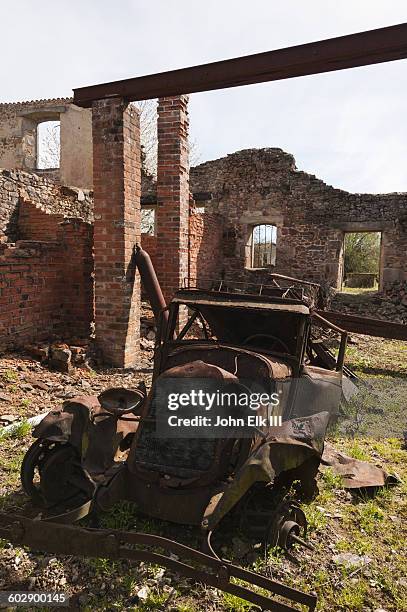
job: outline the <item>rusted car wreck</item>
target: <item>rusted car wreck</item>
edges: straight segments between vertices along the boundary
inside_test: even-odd
[[[270,286],[232,288],[219,281],[207,289],[184,289],[177,292],[167,309],[147,254],[139,249],[135,257],[157,318],[157,337],[155,350],[153,384],[148,394],[145,389],[109,389],[97,397],[77,397],[64,403],[61,411],[50,412],[33,431],[37,440],[27,452],[21,470],[23,488],[42,512],[40,521],[22,517],[3,516],[2,536],[38,549],[64,553],[150,560],[247,599],[265,609],[292,609],[288,605],[243,588],[231,581],[234,576],[313,609],[317,601],[314,597],[239,568],[221,559],[214,550],[211,535],[225,517],[234,514],[245,531],[267,544],[288,549],[294,543],[306,546],[306,518],[294,499],[299,495],[309,497],[315,493],[315,479],[323,452],[325,433],[330,418],[337,413],[342,391],[343,363],[347,334],[340,329],[340,349],[332,369],[322,367],[312,332],[312,306],[318,298],[318,286],[288,280],[288,286],[280,287],[275,278]],[[185,438],[156,436],[156,429],[162,404],[157,399],[157,388],[165,380],[202,384],[202,380],[242,388],[249,392],[260,388],[266,392],[278,392],[281,399],[277,406],[261,405],[259,411],[266,424],[253,426],[244,438],[233,432],[218,438],[195,435]],[[205,554],[160,537],[134,533],[103,532],[97,529],[65,526],[88,515],[94,520],[99,511],[111,509],[118,500],[129,500],[136,503],[141,512],[160,519],[200,527],[205,545]],[[164,549],[204,566],[204,571],[145,549],[148,545]],[[185,324],[179,325],[179,315],[188,311]],[[318,323],[339,330],[316,315]],[[281,421],[281,425],[270,425],[270,416]]]

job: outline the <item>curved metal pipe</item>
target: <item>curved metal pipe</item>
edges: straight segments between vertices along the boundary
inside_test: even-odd
[[[161,316],[164,323],[168,323],[169,315],[166,304],[157,276],[149,254],[138,245],[135,246],[135,263],[140,274],[141,280],[148,296],[149,301],[152,308],[157,325]]]

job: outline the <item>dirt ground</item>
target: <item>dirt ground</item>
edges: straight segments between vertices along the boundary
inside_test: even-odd
[[[265,559],[257,542],[249,540],[227,523],[215,543],[225,558],[304,590],[317,592],[319,611],[407,611],[406,545],[407,491],[407,452],[403,446],[402,434],[406,429],[407,343],[364,337],[354,337],[348,351],[347,362],[367,384],[361,398],[348,407],[341,426],[329,436],[336,446],[354,457],[371,461],[400,478],[400,485],[379,492],[374,498],[356,498],[342,488],[340,480],[329,470],[319,475],[319,494],[312,502],[302,505],[309,524],[309,540],[315,551],[294,550],[292,559],[278,549],[271,549]],[[69,609],[96,610],[236,611],[251,610],[250,604],[215,589],[195,585],[159,567],[126,562],[45,555],[14,547],[0,540],[0,590],[65,591],[71,596]],[[80,394],[97,394],[111,386],[135,386],[141,379],[150,384],[152,350],[145,350],[140,370],[113,370],[77,369],[70,375],[51,372],[35,360],[21,354],[5,355],[0,358],[0,415],[14,415],[25,419],[61,405],[64,399]],[[14,513],[26,507],[27,501],[19,483],[19,470],[24,453],[32,442],[31,427],[24,422],[12,435],[0,435],[0,510]],[[122,503],[101,518],[102,526],[157,533],[178,539],[192,546],[199,546],[199,533],[192,528],[183,529],[141,516],[132,504]]]

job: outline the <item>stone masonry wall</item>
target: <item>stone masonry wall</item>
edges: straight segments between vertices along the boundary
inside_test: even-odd
[[[62,184],[91,189],[93,184],[92,173],[92,122],[90,109],[83,109],[75,106],[70,98],[58,98],[45,100],[28,101],[12,103],[0,103],[0,168],[34,171]],[[38,146],[37,129],[39,124],[46,121],[60,121],[60,168],[38,169]]]
[[[20,201],[27,200],[35,204],[44,212],[57,214],[63,217],[78,217],[90,223],[93,219],[93,192],[85,190],[57,185],[46,178],[40,177],[35,174],[19,170],[0,170],[0,242],[12,242],[18,239],[18,224]]]
[[[329,186],[314,176],[296,169],[294,157],[279,149],[251,149],[234,153],[223,158],[205,163],[191,169],[191,191],[195,194],[206,194],[205,210],[219,214],[224,218],[223,265],[226,277],[244,280],[264,280],[270,271],[304,278],[315,281],[327,281],[337,288],[341,285],[344,231],[382,231],[381,281],[383,289],[394,281],[407,279],[407,261],[405,255],[407,247],[407,194],[400,193],[386,194],[353,194]],[[247,256],[247,246],[253,226],[259,224],[271,224],[277,226],[277,256],[275,266],[254,270],[250,269]]]

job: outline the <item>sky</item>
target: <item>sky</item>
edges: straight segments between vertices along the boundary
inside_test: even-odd
[[[64,0],[2,0],[0,30],[0,102],[71,96],[73,88],[255,53],[386,26],[407,21],[407,2],[402,0],[259,0]],[[197,144],[200,161],[218,158],[241,149],[263,147],[279,147],[294,155],[298,168],[314,174],[329,184],[349,191],[370,193],[407,191],[407,60],[288,80],[191,95],[190,102],[191,137]]]

